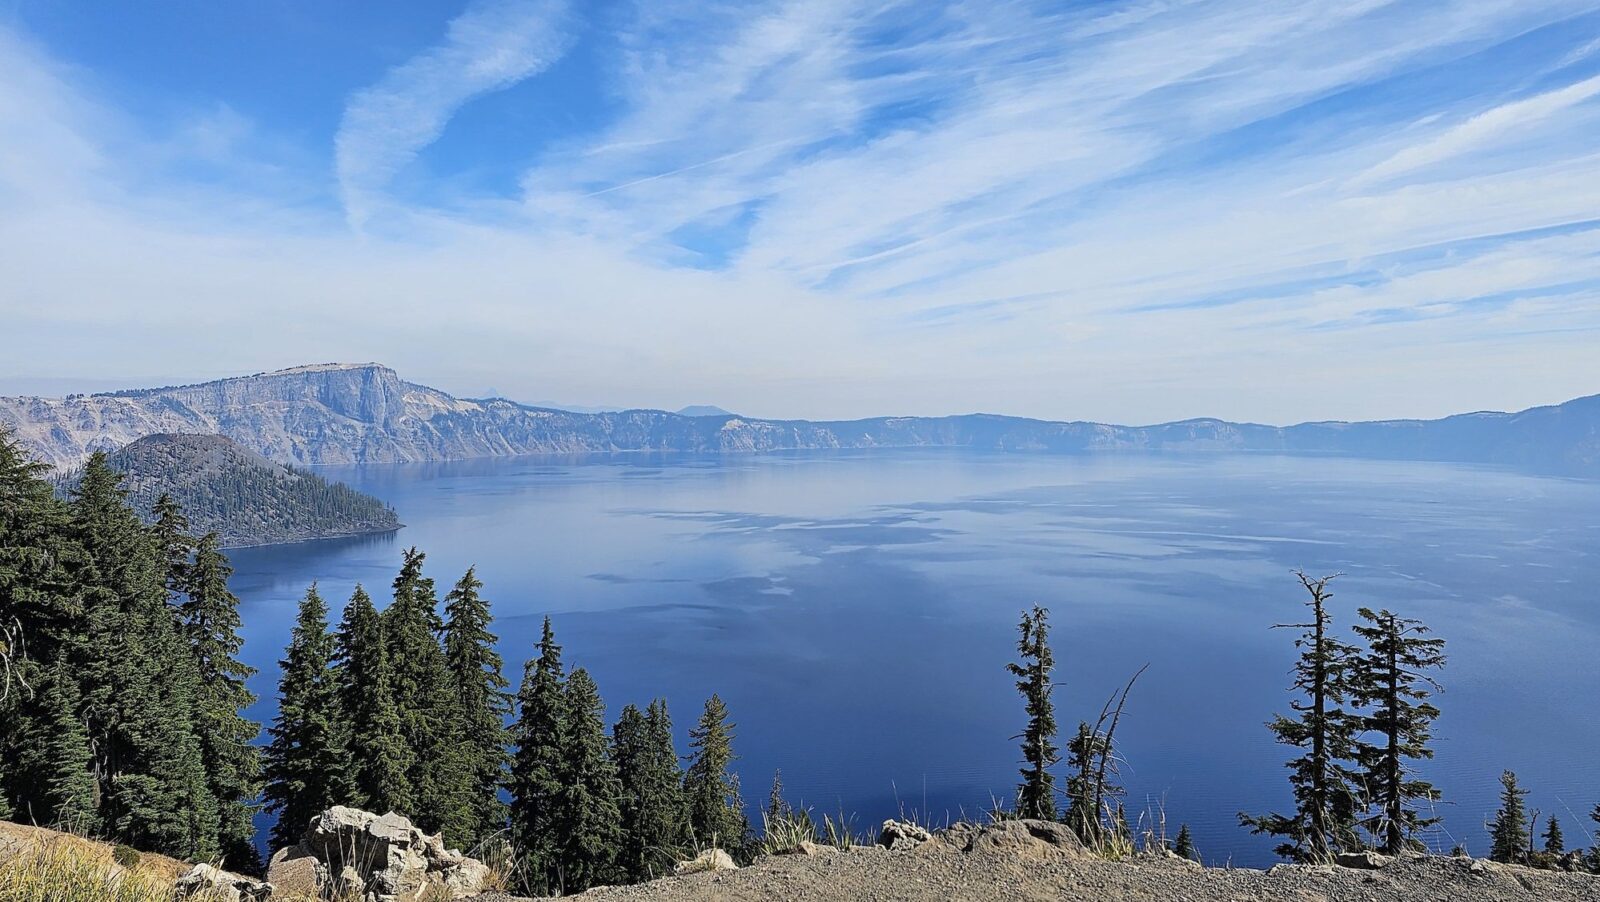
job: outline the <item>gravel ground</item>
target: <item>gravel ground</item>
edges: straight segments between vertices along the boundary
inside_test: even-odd
[[[634,886],[597,888],[572,899],[647,902],[741,902],[777,899],[799,902],[891,902],[895,900],[965,900],[1003,902],[1066,900],[1110,902],[1290,900],[1296,902],[1455,902],[1459,900],[1527,900],[1533,902],[1600,899],[1600,876],[1555,873],[1457,858],[1422,858],[1396,861],[1378,871],[1321,866],[1278,866],[1269,871],[1208,868],[1171,859],[1137,858],[1120,863],[1073,855],[1026,856],[926,849],[904,853],[866,847],[843,853],[768,858],[736,871],[664,879]],[[499,894],[479,897],[478,902],[514,902],[514,897]]]

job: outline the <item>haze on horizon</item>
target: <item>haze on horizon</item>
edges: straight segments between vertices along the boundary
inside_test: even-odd
[[[1137,424],[1203,416],[1276,423],[1517,409],[1600,392],[1600,11],[1591,2],[1298,3],[758,2],[731,4],[525,0],[356,7],[313,3],[125,5],[17,0],[0,8],[0,392],[19,384],[112,388],[198,381],[323,361],[381,360],[406,378],[462,395],[670,409],[704,403],[765,416],[824,418],[978,411]]]

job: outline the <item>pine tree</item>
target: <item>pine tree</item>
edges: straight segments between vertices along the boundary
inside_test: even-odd
[[[769,793],[767,808],[764,814],[768,827],[788,817],[792,812],[784,797],[781,769],[775,769],[772,783]]]
[[[178,610],[200,680],[197,694],[196,725],[207,770],[207,784],[218,805],[220,820],[218,845],[231,868],[252,872],[260,868],[253,844],[255,799],[260,790],[260,753],[253,743],[261,726],[241,713],[256,700],[244,682],[256,671],[239,660],[242,641],[239,635],[238,599],[227,587],[232,568],[221,552],[216,532],[199,539],[183,584],[185,599]]]
[[[1081,721],[1077,731],[1067,747],[1069,776],[1066,789],[1067,807],[1063,820],[1082,841],[1097,846],[1102,838],[1101,818],[1104,813],[1097,798],[1103,791],[1097,792],[1097,778],[1100,760],[1109,756],[1109,750],[1104,736],[1096,731],[1086,722]],[[1117,787],[1110,787],[1113,795]]]
[[[1016,812],[1019,817],[1052,820],[1056,818],[1054,777],[1049,769],[1059,763],[1059,751],[1055,744],[1057,728],[1051,696],[1054,686],[1051,680],[1054,661],[1048,638],[1048,610],[1036,604],[1031,612],[1025,612],[1019,625],[1018,651],[1023,661],[1006,665],[1009,673],[1018,678],[1015,686],[1024,699],[1028,722],[1021,739],[1025,765],[1021,770],[1022,781],[1017,790]]]
[[[561,647],[554,642],[550,619],[545,617],[538,658],[527,663],[518,698],[518,719],[513,729],[515,745],[510,783],[511,798],[510,815],[513,839],[524,857],[525,890],[536,893],[560,889],[559,869],[561,842],[556,819],[565,756],[564,745],[567,719],[565,683],[561,661]]]
[[[734,725],[727,722],[727,708],[718,695],[714,694],[707,702],[697,727],[690,731],[691,763],[683,778],[690,833],[696,843],[722,848],[737,859],[747,854],[749,830],[736,776],[728,770],[735,757],[732,748]]]
[[[634,705],[626,705],[613,729],[612,758],[616,765],[620,787],[619,804],[623,837],[617,864],[624,878],[631,880],[646,880],[660,875],[674,862],[685,839],[685,818],[680,772],[665,701],[657,698],[642,715]]]
[[[1520,862],[1525,860],[1530,841],[1530,827],[1525,805],[1527,792],[1519,786],[1515,773],[1508,770],[1501,775],[1501,806],[1491,827],[1492,848],[1490,859],[1501,862]]]
[[[1256,816],[1240,813],[1240,822],[1254,833],[1286,837],[1276,849],[1278,855],[1294,861],[1317,862],[1329,860],[1338,851],[1360,845],[1354,833],[1358,802],[1352,784],[1356,776],[1346,762],[1353,758],[1357,719],[1343,708],[1350,690],[1350,664],[1354,649],[1329,635],[1331,619],[1325,606],[1333,594],[1327,589],[1332,577],[1316,579],[1296,573],[1311,598],[1306,602],[1313,615],[1309,623],[1282,625],[1306,630],[1295,643],[1301,652],[1295,668],[1293,688],[1304,697],[1290,702],[1295,717],[1276,716],[1268,725],[1279,742],[1305,751],[1287,764],[1297,808],[1293,815],[1272,814]]]
[[[77,576],[87,624],[73,665],[79,668],[83,710],[101,784],[101,830],[132,845],[182,858],[215,858],[219,853],[220,820],[216,800],[211,794],[193,715],[200,696],[200,676],[168,603],[164,568],[152,537],[126,503],[120,479],[99,452],[89,459],[71,502],[71,532],[88,559]]]
[[[1191,860],[1198,861],[1198,854],[1193,842],[1189,826],[1185,823],[1180,825],[1179,831],[1173,845],[1173,852],[1181,858]]]
[[[618,799],[620,788],[614,764],[610,758],[605,731],[603,702],[591,677],[582,667],[573,670],[566,683],[565,757],[561,771],[561,790],[557,798],[556,828],[563,841],[560,855],[562,888],[565,892],[579,892],[592,886],[613,881],[617,873],[615,860],[622,837]]]
[[[76,681],[68,671],[64,657],[58,660],[43,698],[45,710],[49,712],[50,720],[45,746],[45,759],[50,772],[44,786],[46,803],[41,809],[46,815],[48,824],[70,832],[82,833],[98,823],[98,789],[93,776],[88,733],[79,713],[79,701]]]
[[[395,702],[394,676],[389,657],[388,644],[382,622],[367,593],[358,585],[347,605],[336,639],[341,726],[339,734],[346,738],[350,764],[349,777],[354,804],[369,811],[409,813],[415,810],[415,797],[407,773],[412,753],[401,730],[401,716]]]
[[[1372,711],[1358,720],[1361,728],[1381,738],[1377,743],[1357,742],[1356,757],[1375,812],[1362,822],[1384,853],[1394,855],[1419,845],[1413,834],[1438,822],[1438,817],[1422,817],[1413,805],[1416,801],[1435,802],[1441,795],[1431,783],[1412,777],[1407,761],[1432,758],[1430,726],[1440,711],[1426,700],[1441,688],[1426,672],[1444,666],[1443,639],[1425,638],[1428,628],[1419,621],[1400,618],[1390,612],[1360,608],[1359,615],[1371,625],[1353,628],[1367,642],[1368,650],[1353,660],[1351,701]]]
[[[464,830],[472,846],[504,830],[508,812],[498,795],[506,780],[508,736],[504,725],[511,708],[502,671],[502,659],[494,649],[498,638],[488,630],[492,620],[487,602],[478,594],[483,584],[470,568],[447,596],[444,638],[445,656],[456,692],[456,714],[454,722],[470,771],[471,820]]]
[[[1548,817],[1546,829],[1544,835],[1544,851],[1553,855],[1560,855],[1565,852],[1564,838],[1558,818],[1553,814]]]
[[[150,528],[156,542],[170,602],[180,604],[189,580],[191,557],[195,549],[195,542],[190,533],[190,523],[180,507],[169,494],[162,492],[155,501],[151,511],[155,521]]]
[[[266,808],[278,815],[271,836],[271,848],[278,849],[297,843],[310,821],[319,813],[352,797],[347,774],[351,764],[340,729],[341,719],[337,678],[333,668],[334,640],[328,629],[328,609],[313,583],[300,603],[298,618],[284,659],[280,662],[279,709],[274,725],[268,729],[272,740],[265,753]]]
[[[1590,870],[1600,875],[1600,829],[1595,830],[1596,844],[1590,849],[1588,860]],[[1600,828],[1600,805],[1598,803],[1591,812],[1590,817],[1596,824]]]
[[[382,615],[402,736],[410,752],[406,774],[414,796],[413,820],[425,831],[442,832],[448,845],[459,846],[471,838],[472,802],[470,797],[473,774],[466,750],[452,740],[455,692],[438,635],[444,627],[439,617],[433,580],[421,575],[425,554],[412,547],[404,553],[403,566],[393,585],[394,600]]]

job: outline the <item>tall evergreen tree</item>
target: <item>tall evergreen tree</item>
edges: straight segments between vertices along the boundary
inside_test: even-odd
[[[150,528],[156,542],[170,602],[175,605],[180,604],[189,580],[191,557],[195,549],[195,542],[190,533],[190,523],[181,508],[168,493],[162,492],[151,507],[154,521]]]
[[[120,479],[99,452],[89,459],[72,499],[71,535],[87,554],[86,565],[78,576],[87,621],[78,659],[85,722],[97,754],[96,770],[101,782],[102,830],[133,845],[183,858],[211,858],[219,855],[220,820],[216,802],[207,785],[207,774],[193,717],[199,700],[200,678],[168,603],[164,569],[152,538],[126,503]]]
[[[518,719],[513,729],[515,743],[510,784],[511,799],[510,816],[513,840],[522,853],[525,889],[533,893],[560,889],[560,853],[562,842],[556,817],[565,757],[564,740],[568,715],[560,646],[554,641],[550,618],[545,617],[537,658],[527,663],[518,698]]]
[[[623,836],[617,864],[625,879],[646,880],[662,874],[675,860],[685,841],[685,816],[681,782],[682,776],[673,742],[670,719],[665,701],[657,698],[642,715],[634,705],[626,706],[613,729],[612,756],[617,768],[620,787],[619,805]]]
[[[239,636],[238,599],[226,585],[233,569],[219,549],[219,537],[212,532],[199,540],[183,586],[185,597],[178,611],[199,678],[196,702],[196,726],[207,771],[207,784],[218,805],[220,819],[218,845],[228,863],[236,870],[255,871],[260,867],[252,841],[256,797],[260,790],[261,761],[254,741],[261,727],[242,714],[256,699],[244,682],[256,671],[238,660],[243,641]]]
[[[1268,725],[1278,742],[1303,750],[1303,754],[1288,763],[1296,807],[1294,814],[1240,815],[1240,822],[1257,832],[1286,838],[1276,849],[1278,854],[1293,861],[1328,861],[1336,852],[1360,844],[1354,833],[1359,800],[1351,785],[1356,777],[1348,762],[1353,758],[1358,719],[1343,707],[1350,692],[1350,670],[1354,649],[1330,635],[1331,617],[1327,610],[1330,576],[1318,579],[1296,573],[1310,597],[1306,603],[1313,615],[1308,623],[1282,625],[1305,630],[1295,644],[1301,651],[1295,668],[1293,688],[1302,696],[1291,702],[1294,717],[1278,715]]]
[[[278,815],[271,836],[271,848],[278,849],[297,843],[310,821],[320,812],[350,799],[352,792],[348,773],[352,764],[340,728],[339,686],[333,668],[334,640],[328,629],[328,609],[313,583],[300,603],[298,617],[284,658],[280,663],[279,712],[269,732],[272,741],[265,752],[266,808]]]
[[[605,731],[603,702],[591,677],[582,667],[573,670],[566,683],[565,757],[561,774],[561,790],[557,799],[556,827],[562,839],[561,864],[562,890],[577,893],[592,886],[613,881],[617,878],[616,858],[622,837],[618,799],[620,788],[615,766],[610,758]]]
[[[1025,765],[1020,771],[1022,779],[1017,791],[1016,812],[1019,817],[1055,820],[1056,814],[1054,775],[1049,770],[1060,761],[1056,740],[1057,728],[1051,695],[1054,687],[1051,677],[1054,665],[1053,655],[1048,639],[1048,610],[1036,604],[1030,612],[1025,612],[1019,625],[1018,651],[1022,662],[1007,664],[1008,672],[1017,677],[1016,688],[1024,698],[1028,724],[1020,737]]]
[[[438,613],[433,580],[422,575],[425,554],[412,547],[404,553],[403,566],[393,585],[394,600],[382,615],[402,736],[410,752],[406,774],[416,800],[411,816],[424,830],[443,833],[448,844],[458,847],[471,839],[472,801],[470,797],[473,775],[468,753],[453,738],[455,692],[438,635],[444,627]]]
[[[1546,829],[1543,836],[1544,841],[1543,850],[1553,855],[1559,855],[1565,852],[1564,838],[1559,819],[1553,814],[1548,817]]]
[[[64,657],[58,660],[44,697],[44,708],[51,714],[44,752],[49,774],[44,786],[46,803],[41,809],[46,815],[48,824],[73,832],[82,833],[98,824],[98,789],[93,774],[88,732],[80,716],[76,681],[68,674]]]
[[[1368,625],[1353,628],[1367,643],[1367,650],[1353,660],[1351,699],[1371,712],[1358,720],[1361,728],[1381,738],[1376,742],[1359,741],[1355,753],[1374,812],[1362,822],[1384,853],[1394,855],[1419,845],[1413,834],[1438,822],[1439,818],[1421,816],[1413,803],[1438,801],[1440,793],[1431,783],[1413,776],[1407,761],[1432,758],[1430,726],[1440,711],[1426,700],[1441,687],[1426,673],[1444,666],[1443,639],[1427,638],[1428,628],[1419,621],[1401,618],[1386,610],[1377,613],[1363,607],[1358,612]]]
[[[1527,792],[1519,784],[1514,772],[1507,770],[1501,776],[1501,806],[1491,827],[1491,859],[1500,862],[1520,862],[1525,860],[1530,841],[1530,826],[1525,804]]]
[[[349,777],[354,804],[370,811],[409,813],[415,810],[415,798],[408,774],[411,753],[401,729],[401,716],[395,701],[395,681],[384,626],[367,593],[358,585],[347,605],[336,639],[341,725],[340,735],[346,738],[350,764]]]
[[[728,710],[718,695],[714,694],[707,701],[697,726],[690,731],[691,762],[684,775],[684,790],[690,831],[694,842],[705,845],[716,845],[738,858],[747,855],[750,830],[736,776],[728,770],[735,757],[732,747],[734,725],[728,722]]]
[[[445,656],[456,693],[455,729],[470,772],[471,819],[464,831],[474,845],[504,830],[508,813],[498,794],[506,781],[508,735],[504,724],[511,707],[506,691],[508,684],[502,674],[502,659],[495,649],[497,638],[489,629],[492,619],[487,602],[478,594],[483,585],[476,575],[471,567],[447,596],[444,641]]]

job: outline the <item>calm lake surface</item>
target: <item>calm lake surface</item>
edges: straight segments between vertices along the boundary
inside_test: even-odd
[[[823,812],[852,812],[863,831],[904,808],[942,825],[1013,794],[1023,709],[1003,665],[1014,658],[1018,613],[1036,602],[1051,608],[1062,733],[1097,714],[1107,695],[1148,662],[1119,733],[1130,818],[1164,808],[1170,834],[1187,821],[1207,861],[1270,864],[1272,842],[1239,829],[1235,813],[1287,807],[1286,748],[1274,745],[1262,723],[1287,706],[1294,633],[1271,625],[1303,620],[1303,592],[1291,572],[1336,573],[1334,611],[1343,632],[1363,605],[1424,619],[1449,645],[1434,760],[1422,768],[1445,792],[1436,844],[1484,853],[1500,770],[1513,768],[1533,790],[1529,805],[1562,817],[1570,844],[1583,844],[1600,791],[1600,662],[1600,484],[1470,466],[1255,456],[1053,456],[944,450],[692,456],[531,457],[323,471],[391,502],[409,526],[393,536],[236,550],[232,554],[261,721],[273,717],[278,664],[301,594],[314,579],[336,611],[359,580],[382,602],[406,546],[422,547],[441,596],[470,564],[485,582],[513,686],[548,613],[568,662],[591,670],[614,717],[623,704],[668,698],[681,742],[709,693],[721,693],[737,722],[737,763],[748,802],[762,803],[777,767],[791,799]]]

